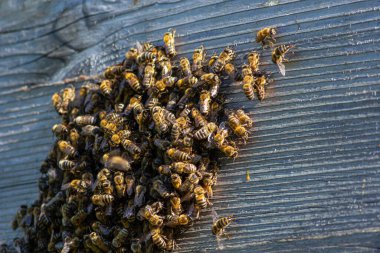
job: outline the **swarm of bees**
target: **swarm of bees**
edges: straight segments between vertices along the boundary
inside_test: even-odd
[[[219,91],[222,84],[236,78],[242,81],[244,91],[248,98],[253,99],[253,89],[257,90],[259,98],[263,99],[265,95],[262,91],[267,82],[267,76],[259,71],[259,55],[255,52],[248,53],[248,64],[242,66],[242,72],[234,66],[235,52],[231,47],[227,47],[218,55],[207,57],[205,48],[201,46],[194,51],[191,59],[184,57],[178,59],[175,44],[175,29],[164,34],[162,47],[147,43],[129,49],[121,63],[106,68],[101,79],[93,83],[85,83],[78,90],[70,85],[52,96],[53,107],[62,118],[62,122],[51,127],[56,140],[46,159],[41,166],[41,176],[38,183],[40,194],[39,199],[31,206],[21,206],[12,224],[13,228],[23,228],[25,237],[15,239],[15,247],[21,252],[149,252],[173,251],[177,246],[175,239],[191,227],[199,218],[202,211],[212,206],[213,188],[216,184],[219,170],[218,157],[225,156],[234,159],[238,157],[238,143],[246,143],[253,125],[252,119],[241,109],[235,111],[224,109],[224,97]],[[233,220],[233,216],[214,218],[211,231],[218,237],[223,236],[225,229]],[[284,60],[283,56],[290,47],[282,46],[274,50],[273,59],[278,65]],[[259,42],[274,41],[275,30],[260,31]]]

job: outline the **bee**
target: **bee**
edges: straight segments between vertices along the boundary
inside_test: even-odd
[[[172,76],[172,66],[170,60],[166,57],[160,57],[158,63],[161,68],[161,78],[167,78]]]
[[[199,102],[200,112],[205,115],[208,115],[210,110],[211,97],[210,92],[206,90],[202,90],[200,94]]]
[[[224,129],[224,122],[223,122],[214,136],[213,139],[214,142],[217,147],[221,147],[225,142],[227,137],[228,137],[228,131],[225,127]]]
[[[243,77],[242,85],[243,91],[246,96],[249,100],[253,100],[254,98],[254,89],[253,87],[254,79],[252,75],[247,75]]]
[[[104,252],[108,252],[110,251],[110,247],[109,246],[102,237],[95,232],[91,232],[93,233],[90,233],[89,237],[92,243],[97,246],[100,250]]]
[[[209,123],[198,130],[194,133],[194,138],[198,140],[206,139],[207,138],[216,131],[217,131],[218,128],[215,123],[211,122]]]
[[[91,197],[92,204],[93,203],[95,205],[102,206],[106,206],[112,204],[114,200],[114,197],[112,195],[108,194],[104,194],[100,195],[101,194],[96,194]]]
[[[190,62],[187,57],[182,57],[180,60],[180,66],[183,76],[190,76],[192,74],[191,69]]]
[[[126,185],[124,179],[124,173],[119,171],[117,171],[114,176],[114,180],[116,191],[118,197],[121,198],[125,196],[126,189]]]
[[[68,130],[67,126],[66,126],[62,124],[56,124],[52,127],[52,131],[57,138],[62,138],[67,134],[69,130]]]
[[[224,68],[224,70],[229,77],[234,79],[236,78],[240,78],[238,77],[237,76],[237,71],[234,65],[235,64],[229,63],[227,63]]]
[[[208,197],[212,197],[213,195],[213,193],[212,186],[215,185],[215,179],[213,174],[207,176],[203,176],[202,181],[203,188],[204,188]]]
[[[173,188],[177,190],[180,189],[181,185],[182,185],[182,181],[181,177],[177,174],[172,174],[171,177],[171,182],[173,186]]]
[[[180,215],[183,211],[183,209],[181,204],[181,200],[180,198],[176,196],[172,196],[170,199],[170,204],[171,214],[174,215]]]
[[[160,174],[165,175],[171,175],[171,167],[173,166],[169,165],[162,165],[157,168],[157,169]]]
[[[125,107],[124,112],[124,113],[126,116],[130,115],[130,114],[133,110],[136,107],[141,105],[142,97],[141,95],[135,94],[134,96],[130,98],[129,104]]]
[[[111,170],[115,170],[119,171],[126,172],[130,171],[131,167],[130,163],[126,160],[119,156],[112,156],[114,157],[110,157],[106,162],[105,166]]]
[[[154,90],[158,93],[166,92],[167,88],[172,87],[175,83],[177,79],[174,77],[168,76],[170,77],[164,77],[163,79],[159,80],[158,81],[154,83]]]
[[[147,190],[145,186],[141,185],[137,185],[135,188],[135,195],[133,204],[137,207],[141,207],[143,205],[145,197],[146,190]]]
[[[216,220],[214,222],[212,226],[212,233],[217,236],[221,236],[225,235],[225,228],[231,224],[234,219],[234,217],[233,216],[229,216],[227,217],[223,217]]]
[[[267,85],[267,80],[265,76],[266,75],[262,75],[258,77],[257,77],[255,81],[255,88],[257,92],[258,99],[261,101],[264,100],[266,92],[265,89],[266,83]]]
[[[68,171],[72,170],[76,165],[76,162],[65,159],[59,161],[58,166],[61,170]]]
[[[132,175],[128,175],[125,177],[126,191],[126,192],[129,197],[132,196],[132,195],[134,191],[135,179]]]
[[[178,92],[172,91],[174,92],[171,92],[169,96],[168,101],[165,108],[170,111],[174,111],[177,105],[178,99],[179,101],[179,96]]]
[[[241,124],[239,120],[235,115],[236,114],[232,113],[228,115],[228,122],[230,127],[237,136],[241,137],[245,142],[248,138],[248,134],[249,136],[248,130]]]
[[[218,101],[213,101],[211,104],[210,108],[210,112],[208,118],[208,120],[212,122],[216,122],[217,121],[220,114],[220,113],[223,109],[222,103]]]
[[[176,162],[171,165],[173,171],[178,174],[186,174],[195,173],[197,171],[197,167],[194,164],[182,162]]]
[[[262,46],[264,46],[268,43],[271,47],[275,42],[276,44],[275,36],[277,33],[277,32],[276,28],[271,27],[267,27],[258,31],[256,37],[256,42],[262,44]]]
[[[71,217],[70,220],[73,225],[77,227],[85,221],[88,215],[88,213],[86,213],[82,208],[81,210],[77,210],[74,216]]]
[[[144,107],[149,110],[150,110],[155,106],[159,106],[160,104],[159,98],[158,98],[157,94],[153,93],[152,92],[145,102]]]
[[[75,252],[78,247],[79,247],[80,243],[80,239],[77,237],[72,238],[68,237],[67,237],[63,240],[65,241],[63,247],[61,251],[61,253],[69,253],[71,250],[71,252]]]
[[[165,248],[166,250],[166,237],[162,235],[161,234],[161,229],[159,228],[152,228],[150,233],[151,233],[152,240],[154,244],[155,245],[160,249],[164,250]]]
[[[285,75],[285,65],[282,63],[285,62],[289,62],[287,61],[289,60],[285,59],[285,55],[290,49],[294,47],[294,45],[280,45],[273,50],[272,55],[272,62],[276,64],[277,64],[278,68],[279,68],[280,72],[284,77]]]
[[[148,61],[153,61],[156,57],[156,55],[154,53],[150,52],[143,52],[139,54],[138,55],[136,59],[136,62],[139,64],[141,64]]]
[[[188,122],[186,118],[184,117],[181,117],[177,118],[175,123],[173,125],[171,132],[171,137],[172,141],[177,141],[182,133],[183,133],[184,129],[186,129],[188,125]]]
[[[239,119],[240,123],[250,128],[253,126],[253,121],[242,109],[238,109],[235,113],[236,117]]]
[[[226,64],[232,61],[235,57],[235,52],[230,48],[228,47],[224,49],[216,60],[212,67],[213,72],[217,73],[222,71]]]
[[[200,48],[195,49],[192,57],[193,61],[191,69],[194,72],[196,72],[202,69],[203,63],[205,59],[206,55],[206,52],[203,46],[198,47]]]
[[[77,155],[78,154],[74,147],[69,144],[68,142],[61,140],[62,141],[58,141],[58,147],[61,152],[68,156],[72,156],[72,157]]]
[[[121,75],[124,70],[124,67],[119,65],[115,65],[117,66],[113,66],[107,67],[103,74],[104,78],[109,79],[111,79],[116,78],[116,77]]]
[[[130,72],[126,72],[124,76],[126,81],[127,81],[129,85],[135,92],[140,93],[142,92],[143,88],[138,78],[134,73]]]
[[[220,149],[227,157],[232,158],[236,158],[238,155],[238,149],[230,145],[225,145],[227,144],[220,146]]]
[[[54,93],[51,98],[51,100],[52,104],[57,112],[61,111],[60,110],[61,105],[62,101],[62,100],[61,96],[57,93]]]
[[[166,53],[170,58],[174,57],[176,55],[175,44],[175,35],[176,31],[173,29],[168,32],[165,33],[163,37],[164,45]]]
[[[106,80],[108,79],[104,80],[103,80],[100,85],[100,89],[104,95],[109,96],[111,95],[113,88],[114,83],[110,80]]]
[[[208,199],[207,199],[205,195],[205,191],[202,186],[198,186],[194,188],[195,204],[198,209],[204,209],[211,204]]]
[[[152,226],[159,227],[161,227],[162,226],[164,222],[162,217],[156,214],[152,214],[149,218],[147,218],[149,222]]]
[[[196,94],[196,90],[193,88],[187,88],[184,93],[184,94],[179,100],[177,104],[177,105],[179,109],[183,109],[184,108],[187,103],[188,105],[189,100],[195,96]]]
[[[82,130],[80,135],[87,137],[91,136],[95,136],[101,133],[101,129],[97,126],[91,125],[87,125],[82,127]]]
[[[78,131],[74,128],[70,130],[69,136],[69,140],[74,148],[77,149],[79,144],[79,142],[81,137]]]
[[[79,126],[91,125],[95,125],[96,123],[96,118],[94,116],[88,115],[82,115],[84,116],[79,116],[74,119],[74,122]]]
[[[173,238],[174,231],[172,229],[169,233],[167,240],[166,249],[167,251],[171,251],[175,250],[178,246],[176,242]]]
[[[195,76],[190,75],[178,80],[176,83],[177,87],[181,90],[193,87],[194,86],[197,84],[198,80]]]
[[[201,127],[203,127],[207,125],[208,123],[207,121],[200,112],[197,108],[193,107],[191,111],[191,115],[194,121],[195,125],[196,128]]]
[[[125,54],[125,56],[126,60],[131,61],[136,61],[138,54],[138,50],[135,48],[130,48]]]
[[[62,90],[62,101],[59,108],[59,113],[62,114],[67,114],[68,112],[68,107],[71,102],[74,101],[75,97],[75,87],[71,85],[70,86]]]
[[[123,148],[135,158],[138,158],[140,156],[141,150],[135,143],[127,139],[124,139],[122,142]]]
[[[107,236],[111,235],[112,229],[103,224],[99,221],[96,221],[91,224],[91,229],[95,232],[104,236],[109,237]]]
[[[173,194],[169,192],[167,188],[166,188],[161,180],[158,179],[154,181],[152,185],[152,189],[158,193],[162,198],[168,198],[172,196]]]
[[[247,57],[248,59],[248,65],[249,65],[251,70],[253,71],[251,72],[258,72],[259,70],[259,61],[260,57],[258,52],[254,51],[252,52],[250,52]]]
[[[165,224],[166,227],[175,228],[175,227],[188,225],[191,221],[191,219],[188,215],[184,214],[180,214],[182,215],[168,215],[167,218],[168,221]]]
[[[124,228],[122,228],[113,239],[112,242],[112,246],[116,248],[120,248],[125,242],[127,239],[129,235],[128,229]]]
[[[165,120],[165,116],[163,111],[161,107],[157,106],[156,106],[152,108],[152,118],[155,124],[155,128],[158,133],[164,133],[168,131],[169,130],[169,126],[167,121]]]
[[[208,65],[211,69],[219,57],[215,52],[210,58],[209,63],[208,61]]]
[[[146,64],[144,71],[143,81],[142,83],[145,88],[149,88],[154,84],[155,80],[154,76],[155,74],[155,63],[151,61]]]
[[[166,153],[170,159],[174,160],[175,161],[190,161],[192,158],[193,157],[189,154],[180,150],[173,148],[169,148]]]
[[[195,174],[197,173],[192,173],[188,175],[188,176],[185,180],[181,185],[179,189],[180,191],[184,193],[185,192],[192,192],[194,188],[199,182],[199,177]]]

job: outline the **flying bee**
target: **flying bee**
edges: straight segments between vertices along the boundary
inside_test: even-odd
[[[170,193],[168,189],[166,188],[164,184],[161,180],[158,179],[154,181],[152,185],[152,189],[158,193],[162,198],[166,198],[165,199],[170,197],[173,196],[173,193]]]
[[[179,215],[168,215],[167,217],[167,221],[165,224],[166,228],[167,227],[176,228],[174,227],[189,225],[187,224],[191,223],[191,218],[186,214],[183,214]]]
[[[155,63],[152,61],[147,63],[144,70],[144,74],[142,83],[145,88],[149,88],[154,84],[155,80],[154,76],[155,74]]]
[[[180,60],[180,66],[183,76],[190,76],[192,74],[190,65],[190,61],[186,57],[182,57]]]
[[[182,162],[176,162],[172,164],[172,169],[175,173],[180,174],[186,174],[195,173],[197,171],[197,167],[194,164]]]
[[[191,115],[194,121],[195,125],[196,128],[201,127],[202,127],[206,126],[208,122],[207,121],[200,112],[197,108],[193,107],[191,111]]]
[[[103,80],[100,85],[100,89],[104,95],[109,96],[111,95],[113,89],[113,85],[114,85],[112,81],[107,79],[105,80]]]
[[[272,55],[272,62],[276,64],[277,64],[278,68],[279,68],[280,72],[284,77],[285,75],[285,65],[282,63],[285,62],[289,62],[287,61],[289,60],[285,59],[285,55],[290,49],[294,47],[294,45],[280,45],[273,50]]]
[[[239,120],[235,115],[235,114],[232,113],[228,115],[228,122],[230,127],[237,136],[241,137],[244,141],[248,140],[248,136],[249,134],[247,129],[241,124]]]
[[[77,125],[81,126],[90,125],[94,125],[96,122],[96,117],[89,115],[82,115],[84,116],[79,116],[74,119],[74,121]]]
[[[154,87],[154,91],[158,92],[156,93],[161,93],[166,91],[168,87],[169,88],[172,87],[175,83],[177,79],[174,77],[168,76],[170,77],[165,77],[162,79],[155,82],[153,86]]]
[[[166,53],[170,58],[174,57],[176,55],[175,44],[175,35],[176,31],[173,29],[171,29],[171,31],[165,33],[163,37],[164,45]]]
[[[266,94],[265,87],[268,82],[267,83],[267,79],[265,75],[260,75],[260,76],[256,78],[255,83],[255,88],[257,92],[258,99],[261,101],[264,100]]]
[[[68,127],[63,124],[56,124],[52,127],[52,131],[57,138],[61,138],[65,136],[68,132]]]
[[[206,55],[206,52],[203,46],[198,47],[200,48],[195,49],[192,57],[193,61],[191,69],[193,72],[197,72],[202,69],[203,63],[205,59]]]
[[[174,160],[175,161],[190,161],[192,158],[193,157],[189,154],[180,150],[172,148],[169,148],[166,153],[170,159]]]
[[[218,128],[215,123],[211,122],[209,123],[198,130],[194,133],[194,138],[198,140],[202,140],[207,138],[216,131],[217,131]]]
[[[126,81],[127,81],[129,85],[135,92],[140,93],[142,92],[143,88],[138,78],[134,73],[130,72],[126,72],[124,76]]]
[[[153,244],[157,246],[158,248],[163,250],[166,249],[166,237],[161,234],[161,230],[158,226],[158,228],[152,228],[150,232],[152,238]]]
[[[271,27],[267,27],[258,31],[256,35],[256,41],[257,43],[261,43],[263,47],[267,44],[269,44],[269,46],[271,46],[275,43],[276,43],[275,35],[277,34],[277,30],[275,28]]]
[[[171,182],[173,186],[173,188],[177,190],[180,189],[181,185],[182,185],[182,181],[181,177],[177,174],[172,174],[171,177]]]
[[[213,71],[217,73],[222,71],[226,64],[232,61],[235,57],[235,53],[232,48],[228,47],[224,49],[211,67]]]
[[[199,102],[200,112],[205,115],[208,115],[210,110],[211,96],[209,91],[207,90],[202,90],[200,94]]]
[[[61,140],[62,141],[58,141],[58,147],[61,152],[68,156],[76,156],[77,154],[77,152],[74,147],[69,144],[68,142]]]
[[[161,107],[157,106],[156,106],[152,108],[152,118],[155,124],[155,128],[158,133],[164,133],[168,131],[169,130],[169,126],[167,121],[165,120],[165,116],[163,111]]]
[[[221,81],[218,76],[218,75],[211,73],[206,73],[208,74],[203,74],[201,77],[201,81],[205,81],[209,86],[210,84],[210,95],[213,99],[214,98],[218,95],[221,83]]]
[[[173,76],[172,75],[172,66],[170,61],[171,60],[166,57],[160,57],[158,63],[161,68],[161,78],[165,78]]]
[[[62,102],[62,98],[58,93],[54,93],[51,98],[51,100],[52,104],[57,112],[61,111],[60,110],[60,107]]]
[[[198,81],[198,79],[194,76],[190,75],[178,80],[176,84],[179,89],[182,90],[188,88],[190,88],[196,85]]]
[[[229,216],[227,217],[223,217],[215,220],[212,226],[212,233],[217,236],[221,236],[226,235],[225,232],[225,228],[231,224],[234,219],[234,217],[233,216]]]
[[[250,67],[253,73],[254,72],[258,72],[259,70],[259,61],[260,57],[258,52],[254,51],[253,51],[249,53],[247,59],[248,57],[248,64]]]
[[[133,142],[127,139],[124,139],[122,142],[123,148],[135,158],[138,158],[141,152],[141,149]]]
[[[220,147],[220,151],[225,155],[230,158],[236,158],[238,155],[238,149],[230,145],[223,145]]]
[[[128,229],[124,228],[123,227],[113,239],[112,242],[112,246],[116,248],[120,248],[125,242],[127,239],[129,235]]]
[[[246,96],[249,100],[253,100],[254,98],[254,90],[253,86],[254,82],[254,79],[252,75],[247,75],[243,77],[242,85],[243,91]]]
[[[106,161],[105,165],[108,169],[113,170],[119,171],[126,172],[130,171],[131,167],[130,163],[126,160],[123,158],[119,156],[112,156]]]
[[[195,204],[198,209],[204,209],[211,204],[208,199],[207,199],[205,195],[205,191],[202,186],[198,186],[194,188]]]
[[[119,171],[117,171],[114,176],[114,180],[117,196],[120,198],[124,197],[126,192],[126,186],[124,177],[124,173]]]
[[[106,206],[112,204],[114,200],[114,197],[112,195],[108,194],[94,194],[91,198],[92,203],[95,205],[102,206]]]
[[[253,126],[253,120],[243,111],[245,110],[239,109],[235,112],[237,118],[239,119],[240,123],[250,128]]]

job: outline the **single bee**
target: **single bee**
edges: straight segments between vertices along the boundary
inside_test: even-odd
[[[176,109],[177,103],[179,99],[179,95],[178,92],[172,91],[174,92],[171,92],[169,96],[168,101],[165,108],[170,111],[174,111]]]
[[[143,82],[142,83],[145,88],[149,88],[154,84],[155,80],[154,76],[155,74],[155,63],[153,62],[148,62],[145,67],[144,72]]]
[[[157,94],[153,93],[151,93],[145,102],[144,107],[149,110],[150,110],[155,106],[159,106],[160,104],[159,98]]]
[[[210,92],[207,90],[202,90],[200,94],[199,102],[200,112],[205,115],[208,115],[210,110],[211,98]]]
[[[210,58],[210,61],[209,59],[208,64],[209,68],[213,68],[212,67],[215,63],[219,57],[215,52]]]
[[[158,228],[152,228],[150,233],[152,238],[153,243],[160,249],[164,250],[165,248],[166,250],[166,240],[165,242],[166,237],[162,235],[161,234],[161,230],[158,226]]]
[[[235,57],[235,53],[231,48],[227,47],[221,53],[218,58],[212,66],[212,70],[216,73],[221,72],[227,63],[231,62]]]
[[[217,131],[218,128],[215,123],[211,122],[209,123],[198,130],[194,133],[194,138],[198,140],[206,139],[212,134],[216,131]]]
[[[173,141],[177,141],[181,135],[188,126],[188,122],[186,118],[184,117],[180,117],[178,118],[177,118],[175,123],[173,125],[171,132],[171,140]]]
[[[120,198],[124,197],[126,192],[126,186],[124,177],[124,173],[119,171],[117,171],[114,176],[114,180],[117,196]]]
[[[102,206],[106,206],[112,204],[113,200],[114,202],[114,198],[113,196],[109,194],[105,194],[99,195],[100,194],[96,194],[91,197],[92,204],[93,203],[95,205]]]
[[[235,113],[237,118],[238,118],[241,124],[250,128],[253,126],[253,121],[242,109],[238,109]]]
[[[193,87],[194,86],[197,84],[198,80],[195,76],[190,75],[178,80],[176,84],[179,89],[181,90]]]
[[[179,197],[173,196],[170,198],[170,202],[171,214],[174,215],[180,215],[183,211],[183,209],[181,203],[181,199]]]
[[[69,136],[69,140],[72,145],[75,149],[79,149],[78,148],[81,136],[80,135],[77,129],[74,128],[70,130]]]
[[[111,95],[113,88],[114,83],[110,80],[106,79],[107,80],[103,80],[100,85],[100,89],[104,95],[109,96]]]
[[[67,126],[66,126],[62,124],[56,124],[52,127],[52,131],[56,137],[60,139],[64,137],[66,134],[67,136],[68,130]]]
[[[156,106],[152,108],[152,118],[155,124],[155,130],[160,134],[167,132],[169,130],[169,126],[167,121],[165,120],[165,116],[163,111],[161,107],[157,106]]]
[[[194,188],[195,204],[198,209],[204,209],[211,204],[208,199],[207,199],[205,195],[205,190],[201,187],[203,186],[198,186]]]
[[[258,72],[259,70],[259,62],[260,56],[259,58],[259,53],[255,51],[249,53],[247,59],[248,57],[248,64],[250,67],[253,73],[254,72]]]
[[[95,232],[103,236],[107,237],[111,235],[112,229],[109,227],[103,224],[99,221],[96,221],[91,224],[91,229]]]
[[[241,78],[237,76],[237,71],[235,65],[231,63],[227,63],[224,68],[224,70],[229,77],[236,80],[236,79],[240,79]]]
[[[210,84],[210,94],[212,98],[214,98],[218,95],[220,86],[221,85],[221,81],[218,76],[218,75],[211,73],[207,73],[209,74],[203,74],[201,77],[201,81],[205,81],[209,86]]]
[[[134,96],[130,98],[129,104],[125,107],[124,112],[124,113],[127,117],[132,112],[135,107],[139,107],[141,106],[142,96],[137,94],[134,95]]]
[[[174,77],[168,76],[170,77],[165,77],[162,79],[155,82],[153,86],[155,92],[160,93],[162,93],[166,91],[168,87],[169,88],[172,87],[175,83],[177,79]]]
[[[173,186],[173,188],[177,190],[180,189],[181,185],[182,185],[182,181],[181,177],[177,174],[172,174],[171,177],[171,182]]]
[[[186,57],[182,57],[180,60],[180,66],[182,73],[182,75],[186,77],[186,76],[190,76],[192,74],[190,65],[190,61]]]
[[[279,68],[280,72],[284,77],[285,75],[285,65],[282,63],[285,62],[289,62],[287,61],[289,60],[285,59],[285,55],[290,49],[294,47],[294,45],[280,45],[273,50],[272,55],[272,62],[276,64],[277,64],[278,68]]]
[[[170,61],[171,60],[166,57],[160,57],[158,63],[161,69],[161,78],[167,78],[172,76],[172,66]]]
[[[95,232],[91,232],[93,233],[90,233],[89,237],[92,243],[95,245],[104,252],[109,252],[110,250],[110,245],[108,245],[102,237]]]
[[[139,54],[138,55],[136,59],[136,62],[141,65],[142,64],[148,61],[153,61],[156,57],[156,55],[154,53],[150,52],[143,52]]]
[[[77,250],[80,245],[80,239],[77,237],[72,238],[68,237],[67,237],[63,240],[65,240],[63,247],[61,251],[61,253],[66,253],[73,252],[77,251]]]
[[[180,174],[186,174],[195,173],[197,171],[197,167],[194,164],[182,162],[176,162],[172,164],[172,169],[175,173]]]
[[[51,100],[52,104],[57,112],[61,111],[60,110],[61,105],[62,101],[62,100],[61,96],[57,93],[54,93],[52,96]]]
[[[233,216],[229,216],[227,217],[223,217],[216,220],[214,222],[212,226],[212,233],[217,236],[221,236],[225,235],[225,228],[231,224],[234,219]]]
[[[107,67],[103,74],[104,78],[108,79],[112,79],[117,77],[121,75],[123,73],[124,69],[124,67],[119,65],[115,65],[117,66],[113,66]]]
[[[68,171],[72,170],[76,165],[76,162],[65,159],[59,161],[58,166],[61,170]]]
[[[213,101],[211,104],[210,108],[210,112],[208,116],[208,120],[212,122],[216,122],[217,121],[219,116],[223,109],[223,102],[217,101]]]
[[[152,190],[156,191],[162,198],[166,198],[165,199],[170,197],[174,195],[173,194],[169,192],[169,191],[165,186],[161,180],[158,179],[154,181],[152,185]]]
[[[170,159],[174,160],[175,161],[190,161],[192,158],[193,157],[189,154],[180,150],[172,148],[169,148],[166,153]]]
[[[171,175],[172,171],[171,173],[171,167],[173,166],[169,165],[160,165],[157,169],[158,172],[163,175],[169,175],[167,176]]]
[[[72,156],[72,157],[77,155],[77,152],[74,147],[69,144],[68,142],[61,140],[62,141],[58,141],[58,147],[61,152],[68,156]]]
[[[159,227],[161,227],[164,223],[163,218],[160,216],[156,214],[150,214],[152,215],[148,218],[147,218],[149,222],[152,226]]]
[[[276,43],[275,35],[277,34],[277,30],[275,28],[271,27],[267,27],[258,31],[256,37],[256,41],[257,43],[261,43],[263,47],[267,44],[269,44],[269,46],[271,46],[275,43]]]
[[[137,185],[135,188],[135,195],[133,204],[137,207],[141,207],[143,205],[145,197],[146,190],[147,190],[145,186],[141,185]]]
[[[75,214],[76,215],[73,215],[70,219],[71,223],[75,226],[77,227],[85,221],[88,215],[87,211],[86,213],[82,208],[81,210],[77,210]]]
[[[266,79],[265,75],[260,75],[262,76],[257,77],[255,81],[255,88],[257,92],[258,99],[261,101],[265,99],[266,92],[265,89],[267,87],[265,87],[267,83],[267,79]]]
[[[141,149],[133,142],[127,139],[124,139],[122,142],[122,144],[123,148],[135,158],[139,158],[141,151]]]
[[[165,224],[165,227],[176,228],[174,227],[189,225],[187,224],[191,223],[191,219],[188,215],[184,214],[180,214],[182,215],[169,215],[166,217],[167,221]]]
[[[125,56],[126,60],[131,62],[136,61],[138,54],[138,50],[135,48],[130,48],[125,54]]]
[[[213,193],[212,186],[215,185],[216,181],[214,176],[212,173],[211,175],[203,176],[202,181],[203,188],[204,188],[208,197],[212,197],[213,195]]]
[[[112,157],[111,157],[106,161],[105,166],[111,170],[113,170],[125,172],[129,171],[131,168],[131,166],[129,162],[123,158],[119,156],[114,156]]]
[[[74,101],[75,97],[75,87],[71,85],[69,87],[65,88],[61,91],[62,95],[62,101],[60,105],[59,112],[61,114],[67,114],[68,112],[68,107],[71,102]]]
[[[96,117],[89,115],[82,115],[84,116],[79,116],[74,119],[74,121],[77,125],[81,126],[90,125],[95,125],[96,121]]]
[[[251,180],[249,170],[247,170],[246,173],[246,182],[252,181]]]
[[[176,31],[173,29],[170,31],[165,33],[163,37],[164,45],[166,53],[170,58],[174,57],[176,55],[175,44],[175,35]]]
[[[120,248],[125,242],[127,239],[129,235],[128,229],[124,228],[123,227],[113,239],[112,242],[112,246],[116,248]]]
[[[208,122],[207,121],[200,112],[197,108],[193,107],[191,111],[191,115],[194,121],[195,125],[196,128],[201,127],[202,127],[206,126]]]
[[[81,135],[87,137],[91,136],[95,136],[101,133],[101,129],[97,126],[91,125],[87,125],[82,127]]]
[[[135,183],[135,178],[131,175],[127,175],[125,178],[126,188],[126,192],[129,197],[134,193]]]
[[[230,113],[228,116],[228,122],[230,127],[237,136],[241,137],[244,141],[248,140],[248,138],[249,134],[247,129],[241,124],[239,120],[235,115],[234,113]]]
[[[142,92],[143,88],[138,78],[134,73],[130,72],[126,72],[124,76],[129,85],[135,92],[140,93]]]
[[[183,109],[186,105],[187,104],[188,104],[190,99],[194,97],[196,94],[196,90],[193,88],[187,88],[184,93],[184,94],[179,100],[177,104],[177,105],[179,109]]]
[[[206,55],[206,52],[203,46],[198,47],[200,48],[195,49],[192,58],[193,60],[192,67],[191,67],[193,72],[197,72],[202,69],[203,63],[205,59]]]
[[[188,176],[185,180],[181,185],[179,189],[181,193],[192,193],[194,188],[199,182],[200,179],[199,178],[196,174],[197,173],[192,173],[188,175]]]
[[[224,122],[222,122],[223,126],[219,128],[216,133],[213,137],[213,140],[215,144],[217,147],[221,147],[225,142],[227,137],[228,137],[228,131],[227,129],[223,127],[224,126]]]
[[[243,79],[242,84],[243,91],[246,96],[249,100],[253,100],[254,98],[254,87],[253,89],[254,80],[253,76],[249,75],[245,75]]]
[[[237,148],[234,147],[230,145],[222,145],[220,148],[221,152],[225,153],[223,154],[230,158],[236,158],[238,156],[238,152]]]
[[[167,241],[166,248],[167,251],[173,251],[177,248],[179,248],[174,238],[174,233],[173,228],[169,233],[167,237]]]

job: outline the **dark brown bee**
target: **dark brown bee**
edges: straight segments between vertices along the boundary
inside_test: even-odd
[[[175,35],[176,31],[173,29],[169,30],[171,31],[165,33],[163,37],[164,45],[166,53],[169,57],[173,57],[176,55],[175,44]]]
[[[277,33],[276,29],[272,27],[267,27],[258,31],[256,35],[256,42],[262,44],[262,46],[266,46],[264,45],[269,44],[269,46],[272,46],[275,42],[276,44],[275,36]]]
[[[120,248],[125,242],[129,235],[128,229],[124,228],[122,228],[117,235],[116,235],[112,241],[112,246],[116,248]]]
[[[285,75],[285,65],[282,63],[285,62],[289,62],[287,61],[289,60],[285,59],[285,55],[290,49],[294,47],[294,45],[280,45],[273,50],[272,55],[272,62],[276,64],[277,64],[278,68],[279,68],[280,72],[284,77]]]

